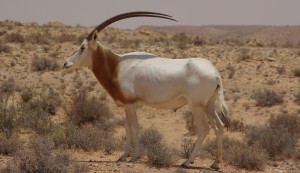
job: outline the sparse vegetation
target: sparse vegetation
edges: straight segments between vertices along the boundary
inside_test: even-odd
[[[163,140],[163,136],[157,129],[153,128],[149,128],[142,131],[140,139],[141,143],[144,147],[146,150],[148,159],[147,163],[152,166],[159,167],[169,167],[174,164],[177,158],[176,155],[175,151],[169,147],[167,145]]]
[[[294,94],[294,102],[298,104],[299,106],[300,104],[300,91],[297,92],[299,93]]]
[[[233,139],[231,138],[225,137],[223,140],[223,160],[227,162],[237,166],[238,167],[250,170],[261,170],[263,169],[265,165],[267,160],[267,156],[264,150],[259,147],[253,146],[248,146],[244,143],[238,140]],[[208,140],[205,144],[204,149],[208,152],[214,156],[215,156],[216,144],[215,140]]]
[[[12,50],[13,49],[9,46],[4,44],[0,44],[0,53],[3,53],[1,52],[6,53],[10,53]]]
[[[190,135],[194,135],[198,133],[197,132],[194,122],[194,119],[191,111],[186,111],[184,114],[184,118],[186,122],[186,125],[185,126],[188,131]]]
[[[105,121],[105,119],[112,118],[113,116],[103,100],[96,98],[92,97],[91,99],[88,95],[87,90],[88,89],[82,88],[77,91],[74,91],[75,94],[73,95],[71,99],[71,103],[66,106],[65,110],[67,114],[71,119],[71,121],[78,125],[80,125],[84,124],[88,122],[93,122],[98,120]]]
[[[47,138],[38,137],[34,137],[29,144],[28,148],[25,148],[17,152],[14,157],[16,161],[17,167],[18,167],[20,172],[29,172],[36,173],[41,172],[56,173],[69,172],[68,168],[71,164],[70,156],[65,152],[62,150],[56,151],[52,150],[54,145],[53,141],[51,139]]]
[[[25,40],[24,36],[19,33],[9,33],[11,34],[6,34],[5,37],[5,41],[7,42],[20,43],[24,43],[25,41]]]
[[[274,91],[267,89],[263,89],[265,90],[259,90],[255,91],[252,97],[256,102],[256,106],[267,107],[273,106],[274,105],[279,104],[283,102],[283,96],[279,94]]]
[[[191,154],[193,150],[194,146],[194,143],[192,139],[191,138],[187,139],[187,138],[183,140],[181,144],[181,148],[180,153],[183,158],[188,158]]]
[[[59,69],[60,68],[59,65],[56,60],[51,59],[47,58],[43,58],[35,57],[32,60],[31,67],[32,65],[32,70],[35,71],[44,71],[49,70],[54,71]]]
[[[293,73],[295,77],[300,77],[300,68],[297,68],[293,70]]]

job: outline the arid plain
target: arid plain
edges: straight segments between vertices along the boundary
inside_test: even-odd
[[[71,71],[62,68],[64,62],[93,28],[67,26],[58,22],[53,22],[43,25],[3,21],[0,25],[0,130],[1,134],[0,149],[0,169],[4,172],[37,172],[41,171],[52,172],[193,172],[300,172],[300,38],[300,27],[216,26],[196,27],[159,27],[147,26],[132,30],[124,30],[108,28],[101,32],[99,40],[104,46],[119,54],[135,51],[143,51],[169,58],[203,57],[209,59],[220,72],[223,79],[226,100],[232,120],[232,127],[224,133],[227,145],[235,144],[235,140],[240,142],[237,156],[228,156],[225,149],[232,150],[229,146],[224,146],[225,157],[220,170],[214,170],[209,167],[213,162],[210,144],[215,135],[212,129],[204,142],[204,147],[190,169],[180,169],[179,165],[185,160],[182,154],[182,146],[187,143],[188,139],[195,140],[196,136],[191,134],[188,129],[192,125],[188,122],[190,115],[186,106],[177,111],[155,109],[147,106],[137,105],[139,122],[142,129],[157,129],[163,136],[164,144],[170,148],[176,158],[171,164],[163,165],[150,164],[146,152],[141,160],[136,163],[126,162],[115,162],[121,155],[125,137],[124,122],[125,115],[123,109],[117,106],[97,81],[91,71],[85,68]],[[92,108],[94,104],[104,107],[100,111],[101,115],[86,115],[90,118],[73,116],[78,110],[73,106]],[[86,102],[78,102],[79,93],[85,93]],[[98,136],[87,135],[83,132],[97,135],[96,129],[103,131],[101,140]],[[255,140],[263,133],[264,142]],[[265,154],[261,158],[256,158],[260,151]],[[53,164],[61,165],[60,168],[51,168]],[[107,141],[99,147],[99,142]],[[106,137],[111,140],[102,139]]]

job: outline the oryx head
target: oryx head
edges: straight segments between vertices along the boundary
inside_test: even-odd
[[[108,19],[97,26],[83,41],[79,48],[75,50],[72,54],[66,61],[64,64],[65,69],[66,68],[73,67],[78,67],[85,66],[90,67],[92,64],[92,51],[96,49],[98,45],[97,40],[97,33],[99,32],[109,25],[117,21],[128,18],[135,17],[151,17],[162,18],[177,21],[170,16],[165,14],[152,12],[128,12],[130,13],[126,13],[120,14]]]

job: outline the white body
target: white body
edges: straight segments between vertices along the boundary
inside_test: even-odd
[[[143,52],[134,52],[121,56],[121,60],[118,68],[119,68],[118,80],[119,80],[121,89],[125,96],[130,97],[137,97],[139,102],[140,102],[153,107],[171,109],[177,109],[185,105],[189,102],[199,105],[206,105],[206,104],[219,83],[220,75],[213,65],[206,59],[201,58],[179,59],[172,59],[162,58],[155,55]]]

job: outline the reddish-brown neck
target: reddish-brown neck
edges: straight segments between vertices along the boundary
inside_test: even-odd
[[[125,97],[120,89],[120,87],[118,79],[118,69],[119,59],[120,57],[111,51],[107,49],[106,49],[100,45],[97,45],[97,49],[93,50],[92,57],[92,70],[94,74],[98,80],[105,89],[114,100],[120,102],[124,104],[132,102],[125,98]]]

